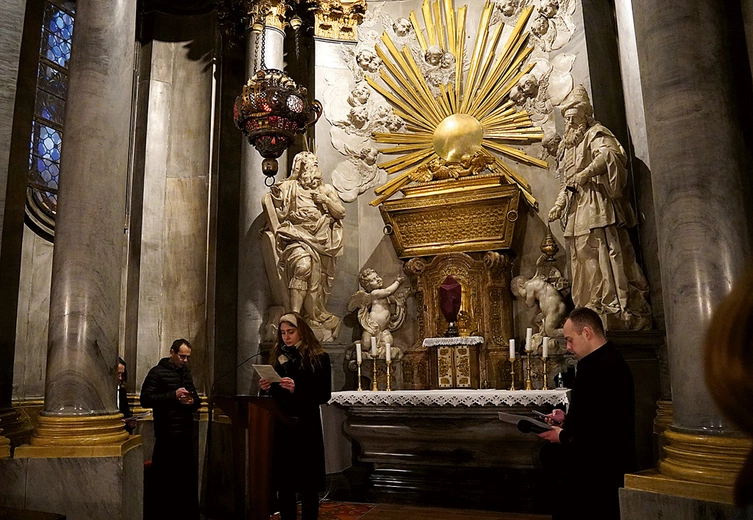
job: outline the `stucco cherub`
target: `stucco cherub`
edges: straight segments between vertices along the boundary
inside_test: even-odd
[[[350,298],[347,309],[349,313],[358,308],[358,319],[363,329],[361,341],[365,352],[369,351],[372,337],[376,337],[378,356],[383,358],[387,342],[391,345],[391,356],[393,360],[399,360],[402,356],[401,350],[394,346],[392,332],[396,330],[403,324],[405,316],[405,294],[398,293],[399,286],[407,279],[401,275],[393,283],[386,287],[380,275],[373,268],[366,268],[359,274],[359,283],[362,288]]]
[[[530,280],[522,276],[515,277],[511,282],[511,290],[516,297],[524,299],[528,307],[538,306],[541,312],[536,321],[542,323],[539,332],[539,336],[558,337],[563,335],[561,327],[568,311],[562,296],[556,287],[542,274],[538,272]]]

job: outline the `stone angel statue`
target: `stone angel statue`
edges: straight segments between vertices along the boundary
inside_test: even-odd
[[[391,356],[393,360],[399,360],[402,356],[401,350],[394,346],[392,332],[398,329],[403,324],[405,317],[407,291],[398,291],[399,287],[407,279],[401,275],[393,283],[386,287],[380,275],[373,268],[365,268],[359,275],[360,290],[350,297],[347,308],[349,313],[358,308],[358,319],[363,329],[361,341],[364,350],[368,352],[372,337],[376,338],[378,356],[383,358],[387,342],[391,345]]]
[[[537,336],[562,337],[562,326],[568,311],[561,292],[569,289],[569,281],[563,277],[558,269],[552,267],[549,273],[544,275],[539,268],[532,278],[528,279],[522,276],[515,277],[511,282],[511,292],[518,298],[522,298],[528,307],[537,306],[540,312],[534,320],[541,325]]]

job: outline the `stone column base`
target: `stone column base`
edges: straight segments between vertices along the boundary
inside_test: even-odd
[[[0,459],[0,473],[3,477],[3,484],[0,488],[0,504],[19,508],[63,514],[70,520],[137,520],[143,518],[143,456],[140,436],[133,436],[120,444],[92,446],[34,446],[24,445],[16,448],[13,459]]]
[[[58,416],[46,415],[44,413],[39,416],[39,425],[35,430],[30,442],[33,446],[63,447],[82,446],[111,446],[118,445],[129,440],[129,434],[125,429],[122,421],[123,415],[119,413],[95,416]]]
[[[625,475],[625,487],[620,490],[620,508],[622,520],[644,520],[648,518],[663,518],[675,520],[705,520],[709,518],[727,519],[732,517],[734,510],[732,503],[733,487],[682,480],[662,475],[656,470],[649,470],[634,474]]]
[[[663,432],[663,455],[658,467],[660,473],[669,477],[686,481],[732,487],[737,474],[744,464],[747,455],[753,445],[752,439],[741,437],[728,437],[681,433],[673,430],[671,427]]]

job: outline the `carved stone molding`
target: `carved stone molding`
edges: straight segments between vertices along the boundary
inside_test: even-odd
[[[315,37],[325,38],[344,41],[356,41],[357,37],[356,28],[363,20],[366,10],[366,0],[319,0],[312,3],[310,9],[315,15],[314,33]]]

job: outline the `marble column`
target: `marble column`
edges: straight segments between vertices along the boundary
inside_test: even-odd
[[[123,428],[115,400],[121,272],[125,242],[124,227],[130,127],[136,9],[136,0],[82,0],[78,2],[66,115],[65,149],[62,158],[51,294],[45,405],[31,444],[46,445],[110,444],[126,440],[128,435]]]
[[[270,294],[269,285],[261,248],[261,231],[265,224],[265,218],[262,212],[262,197],[268,190],[261,167],[263,158],[244,138],[241,161],[239,225],[238,296],[238,337],[237,364],[258,353],[263,333],[263,327],[270,305],[277,303],[281,295]],[[261,65],[261,56],[256,55],[264,49],[264,64],[266,68],[284,70],[284,30],[281,26],[271,25],[272,17],[268,17],[264,32],[264,46],[259,35],[258,48],[256,34],[249,31],[246,36],[247,43],[246,76],[250,77]],[[237,381],[237,393],[250,393],[253,375],[252,364],[248,363],[238,368]],[[278,171],[275,181],[284,178],[288,173],[287,152],[278,159]]]
[[[743,273],[753,251],[751,223],[746,212],[750,198],[746,167],[749,163],[739,117],[742,111],[737,100],[727,17],[723,5],[712,0],[663,3],[650,0],[633,0],[633,10],[638,56],[646,118],[646,135],[650,160],[669,353],[674,419],[664,438],[673,446],[660,463],[659,470],[667,476],[723,485],[731,483],[745,443],[735,444],[736,432],[716,407],[704,383],[703,344],[707,325],[716,306]],[[710,454],[717,465],[715,470],[706,461]],[[729,455],[720,455],[723,448]]]

